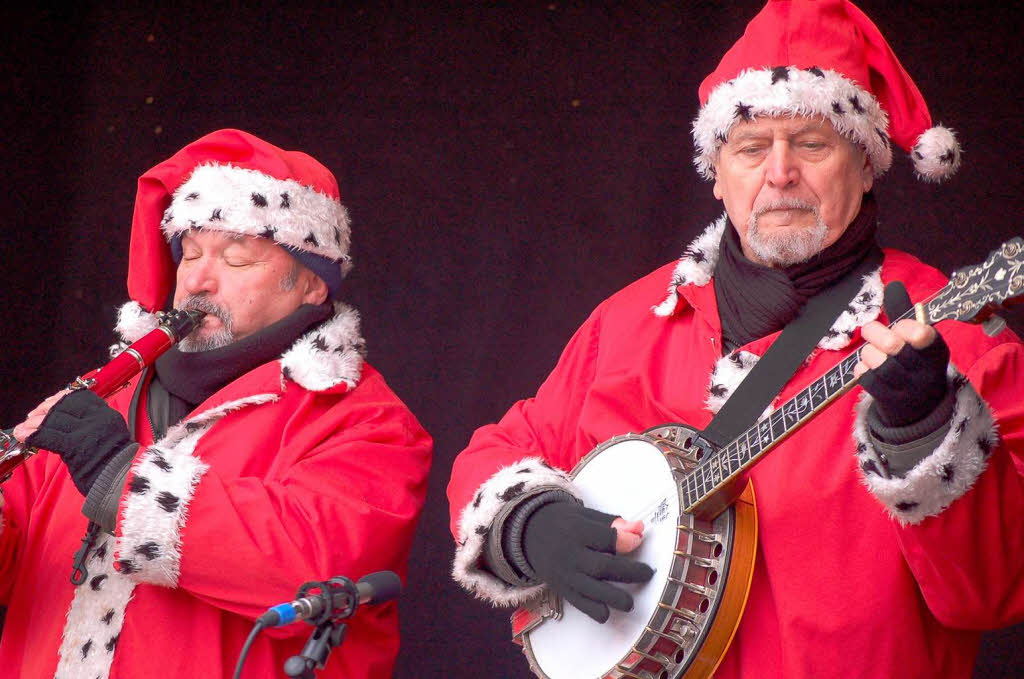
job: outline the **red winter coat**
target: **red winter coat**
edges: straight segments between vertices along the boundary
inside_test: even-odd
[[[69,583],[71,561],[86,527],[81,497],[57,455],[42,453],[34,457],[4,486],[3,526],[0,530],[0,603],[9,607],[0,647],[0,674],[9,679],[73,678],[114,677],[230,677],[254,619],[272,605],[293,599],[300,584],[342,574],[355,580],[375,570],[392,569],[404,576],[405,564],[424,496],[431,449],[430,438],[377,372],[359,358],[357,318],[341,304],[338,315],[318,330],[329,347],[325,353],[310,341],[298,342],[282,359],[255,368],[210,397],[155,445],[144,415],[135,434],[143,445],[131,468],[122,499],[116,539],[104,533],[88,559],[89,580],[77,589]],[[350,622],[346,641],[333,652],[321,677],[376,678],[390,675],[399,642],[396,603],[359,609]],[[313,628],[303,622],[261,633],[246,660],[242,677],[282,676],[284,660],[300,651]],[[124,415],[136,383],[114,397],[111,404]]]
[[[951,349],[953,365],[970,380],[958,393],[952,428],[937,449],[902,479],[884,479],[863,472],[872,453],[870,441],[858,458],[853,429],[862,425],[865,402],[855,408],[863,390],[855,388],[749,470],[758,504],[759,545],[749,599],[735,639],[715,675],[716,679],[913,678],[970,678],[981,630],[1007,625],[1024,619],[1024,509],[1024,387],[1024,350],[1009,330],[991,339],[974,326],[948,321],[937,326]],[[513,588],[477,567],[488,524],[512,494],[552,483],[571,489],[571,483],[526,458],[542,458],[560,470],[569,470],[596,445],[615,436],[677,421],[702,428],[778,333],[741,347],[732,357],[722,357],[720,324],[711,276],[724,223],[722,219],[701,235],[676,267],[665,266],[604,301],[577,332],[535,397],[516,403],[497,424],[480,428],[455,463],[449,488],[453,531],[458,543],[454,576],[477,596],[505,604],[522,602],[538,588]],[[880,273],[867,278],[862,292],[803,368],[784,386],[778,404],[833,367],[859,339],[858,327],[880,315],[882,282],[904,280],[913,300],[919,300],[945,284],[942,275],[908,255],[889,250]],[[992,447],[991,414],[998,424],[998,445]]]

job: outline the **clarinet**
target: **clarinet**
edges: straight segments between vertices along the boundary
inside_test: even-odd
[[[78,377],[66,387],[71,390],[88,389],[105,399],[126,386],[133,377],[150,365],[168,349],[196,329],[206,314],[201,311],[189,309],[158,313],[159,325],[111,359],[106,365]],[[6,482],[14,470],[38,451],[34,448],[19,441],[8,431],[0,431],[0,483]]]

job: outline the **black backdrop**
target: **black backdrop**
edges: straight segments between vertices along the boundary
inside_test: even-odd
[[[436,450],[427,503],[411,558],[409,583],[402,600],[403,646],[395,677],[525,676],[525,664],[507,640],[506,617],[459,592],[447,576],[452,554],[444,489],[453,458],[476,427],[496,419],[514,400],[534,392],[572,332],[594,306],[618,288],[679,254],[682,246],[721,210],[690,164],[697,86],[761,5],[753,1],[734,8],[703,2],[611,4],[534,2],[483,8],[473,3],[392,5],[356,4],[330,9],[280,1],[251,8],[178,3],[164,10],[85,3],[72,8],[3,9],[3,189],[0,193],[0,293],[2,316],[0,425],[12,426],[42,397],[101,359],[110,340],[115,307],[125,300],[126,251],[136,176],[201,134],[222,127],[241,127],[286,148],[305,149],[334,170],[353,218],[356,268],[347,283],[347,299],[362,310],[371,359],[435,437]],[[935,118],[957,129],[966,152],[959,176],[941,187],[915,182],[903,154],[878,185],[883,244],[911,250],[945,270],[980,259],[1000,240],[1020,231],[1020,25],[1010,4],[864,1],[860,4],[886,34],[929,102]],[[1016,676],[1024,627],[987,634],[976,677]],[[1010,322],[1020,332],[1024,314],[1014,313]]]

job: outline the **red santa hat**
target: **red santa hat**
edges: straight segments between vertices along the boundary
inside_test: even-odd
[[[692,127],[696,148],[695,166],[706,179],[714,176],[713,160],[735,122],[761,116],[809,115],[828,119],[840,133],[865,149],[878,176],[891,166],[890,139],[910,154],[919,178],[938,182],[957,172],[962,152],[951,129],[934,125],[922,95],[878,29],[864,13],[847,0],[771,0],[748,25],[745,32],[701,85],[699,95],[702,108]]]
[[[226,129],[207,134],[140,176],[134,210],[129,261],[128,286],[130,297],[151,312],[162,309],[174,285],[176,259],[180,257],[180,235],[191,229],[214,230],[270,238],[325,280],[333,297],[350,267],[350,219],[341,201],[335,176],[325,167],[306,153],[286,151],[241,130]],[[172,254],[173,244],[179,246],[177,257]]]

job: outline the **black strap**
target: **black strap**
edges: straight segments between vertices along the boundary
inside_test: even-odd
[[[873,247],[861,262],[844,277],[809,300],[796,318],[787,325],[780,335],[737,388],[702,433],[702,437],[718,447],[723,447],[749,428],[795,372],[846,307],[860,291],[863,277],[880,267],[884,256],[879,248]]]
[[[151,367],[147,366],[143,370],[130,402],[126,418],[129,431],[133,438],[136,436],[139,401],[146,384],[148,376],[151,371]]]

